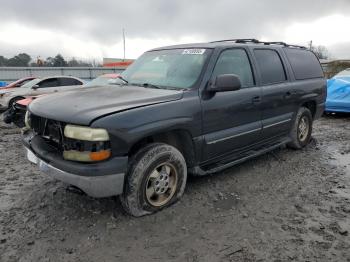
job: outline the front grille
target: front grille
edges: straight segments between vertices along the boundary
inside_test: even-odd
[[[103,141],[99,142],[97,141],[93,142],[87,141],[83,141],[64,137],[64,129],[67,123],[49,119],[45,118],[32,114],[30,114],[30,124],[35,134],[39,135],[41,137],[49,144],[54,147],[60,152],[72,150],[80,151],[84,151],[97,152],[103,150],[107,150],[111,148],[110,141]]]
[[[62,122],[54,120],[49,119],[32,114],[30,116],[30,122],[31,126],[35,133],[43,138],[46,142],[55,147],[60,151],[63,151],[64,137],[64,128],[66,124]]]

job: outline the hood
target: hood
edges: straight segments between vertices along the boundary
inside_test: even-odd
[[[13,96],[22,95],[26,95],[29,91],[30,93],[30,89],[26,88],[23,88],[20,87],[16,88],[9,88],[2,90],[0,90],[0,95],[15,95]]]
[[[38,98],[30,104],[29,109],[31,112],[42,117],[68,123],[83,125],[89,125],[94,119],[102,117],[106,115],[139,107],[181,99],[184,91],[175,90],[157,89],[132,86],[105,86],[103,87],[95,87],[53,94]]]
[[[336,79],[332,79],[328,80],[327,85],[327,100],[339,100],[348,101],[350,104],[350,79],[334,78]]]

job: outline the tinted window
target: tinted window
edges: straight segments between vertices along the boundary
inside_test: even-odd
[[[257,61],[261,74],[262,84],[269,84],[278,83],[282,82],[286,80],[286,74],[284,69],[283,64],[279,55],[275,50],[261,49],[255,49],[254,52]]]
[[[47,79],[42,81],[38,84],[40,88],[55,87],[59,85],[58,79],[56,78],[49,78],[51,79]]]
[[[82,83],[76,79],[72,78],[60,78],[60,86],[66,86],[81,85]]]
[[[242,87],[249,87],[254,85],[254,80],[250,63],[248,57],[246,53],[243,49],[229,49],[231,50],[226,50],[222,52],[217,62],[213,72],[213,77],[223,74],[234,74],[238,75],[241,81]]]
[[[295,77],[298,80],[308,79],[315,78],[324,77],[323,72],[319,62],[316,56],[311,52],[307,50],[295,49],[289,48],[285,48],[284,50],[292,67]]]
[[[24,80],[16,85],[17,86],[22,86],[27,83],[33,80],[34,79],[28,79]]]

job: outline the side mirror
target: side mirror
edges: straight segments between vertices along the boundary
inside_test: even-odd
[[[234,74],[221,74],[223,75],[218,75],[210,85],[208,90],[212,92],[218,92],[235,91],[240,89],[241,87],[241,82],[238,76]]]
[[[39,85],[35,85],[31,88],[34,90],[37,90],[39,87]]]

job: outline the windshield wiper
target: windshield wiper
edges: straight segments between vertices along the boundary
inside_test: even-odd
[[[142,83],[144,84],[140,85],[146,88],[151,88],[162,89],[166,89],[159,86],[153,84],[147,83]]]
[[[117,78],[120,79],[127,84],[130,83],[120,75],[118,75]]]

